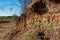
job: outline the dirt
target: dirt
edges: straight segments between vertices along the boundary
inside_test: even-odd
[[[9,40],[13,38],[11,37],[15,37],[13,36],[17,34],[16,31],[17,32],[18,32],[17,27],[16,28],[14,23],[3,23],[1,24],[0,25],[0,40]],[[16,34],[15,34],[15,33],[16,33]]]
[[[16,23],[4,23],[4,24],[0,24],[0,40],[60,40],[60,2],[58,2],[57,0],[53,0],[52,2],[51,0],[38,0],[38,1],[36,1],[35,3],[32,3],[33,4],[27,7],[26,9],[25,12],[22,13],[21,16],[18,18],[18,20],[16,21]],[[34,35],[36,33],[36,35]],[[28,37],[25,37],[28,36]],[[26,38],[28,38],[26,39]],[[33,33],[34,32],[34,33]],[[31,33],[32,33],[32,34]],[[32,35],[33,34],[33,35]]]
[[[58,2],[57,0],[50,1],[50,0],[40,0],[40,1],[36,1],[34,4],[32,3],[32,5],[28,6],[28,8],[26,10],[25,13],[22,14],[19,21],[18,21],[18,25],[21,31],[22,31],[22,35],[19,34],[17,35],[17,39],[16,40],[18,39],[18,40],[23,40],[24,39],[25,40],[25,38],[24,38],[25,36],[24,37],[22,36],[23,34],[26,34],[28,31],[29,33],[27,35],[29,35],[30,32],[29,32],[29,30],[31,30],[32,29],[35,30],[35,28],[37,28],[38,27],[41,30],[36,32],[41,32],[42,30],[45,33],[45,36],[43,37],[44,39],[41,39],[41,40],[60,40],[60,36],[59,36],[60,34],[59,34],[60,33],[59,30],[60,30],[59,24],[60,25],[60,11],[59,11],[60,10],[60,3],[56,3],[56,1]],[[28,39],[28,40],[33,40],[33,39]],[[38,39],[35,39],[38,40]],[[21,39],[21,38],[23,38]],[[24,32],[25,31],[25,32]],[[32,32],[32,31],[31,31]],[[38,34],[38,33],[37,33]],[[19,35],[19,36],[18,36]],[[16,37],[15,38],[16,38]]]

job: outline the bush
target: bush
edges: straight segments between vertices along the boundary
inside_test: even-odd
[[[29,33],[26,37],[26,40],[33,40],[35,36],[35,32],[33,32]]]
[[[13,14],[11,19],[11,23],[12,22],[16,20],[18,16],[15,14]]]

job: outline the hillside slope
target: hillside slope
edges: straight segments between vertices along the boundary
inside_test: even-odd
[[[33,2],[32,5],[28,6],[26,10],[21,16],[18,20],[19,20],[17,23],[21,31],[20,33],[16,35],[18,37],[15,37],[15,40],[41,40],[39,39],[44,40],[59,40],[60,38],[59,34],[60,36],[59,32],[60,33],[59,29],[60,31],[60,10],[59,12],[60,8],[60,2],[57,1],[59,0],[51,0],[53,1],[49,0],[38,0],[40,1],[36,1],[33,5]],[[33,34],[35,34],[36,35],[31,35]],[[35,33],[33,33],[33,32],[34,32]],[[27,33],[27,34],[26,35],[26,33]],[[32,33],[32,34],[31,34],[31,33]]]

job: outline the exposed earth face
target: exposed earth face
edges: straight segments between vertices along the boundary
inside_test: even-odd
[[[22,24],[21,23],[19,25],[22,25],[23,24],[24,26],[20,26],[20,28],[22,28],[23,29],[22,32],[23,30],[27,30],[27,31],[24,32],[28,32],[28,30],[31,30],[31,29],[34,30],[36,28],[37,30],[34,31],[37,31],[38,29],[37,28],[39,28],[40,31],[38,31],[39,33],[41,30],[43,33],[42,34],[44,33],[45,34],[44,36],[43,39],[40,39],[43,40],[44,39],[44,40],[60,40],[60,36],[59,36],[60,34],[59,33],[60,33],[60,27],[59,26],[60,25],[60,2],[58,2],[58,0],[46,0],[45,2],[44,0],[41,0],[41,2],[38,1],[33,4],[32,6],[28,7],[27,11],[26,11],[26,14],[23,14],[24,16],[23,18],[20,19],[24,19],[23,21]],[[28,35],[28,34],[25,34]],[[30,39],[33,40],[33,39]],[[25,26],[25,25],[27,25]],[[31,31],[29,33],[30,33]],[[25,38],[25,36],[24,37]],[[22,39],[23,40],[23,38]],[[25,18],[25,19],[24,18]],[[20,21],[21,22],[21,21]],[[25,27],[25,28],[24,27]],[[23,29],[24,28],[24,29]],[[41,35],[41,34],[40,34]],[[42,35],[43,36],[43,35]],[[36,40],[37,40],[37,39]]]

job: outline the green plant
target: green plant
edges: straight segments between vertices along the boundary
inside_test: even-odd
[[[35,32],[32,32],[25,36],[26,39],[24,40],[33,40],[36,35]]]
[[[17,15],[15,14],[13,14],[11,20],[11,21],[15,21],[17,19]]]

